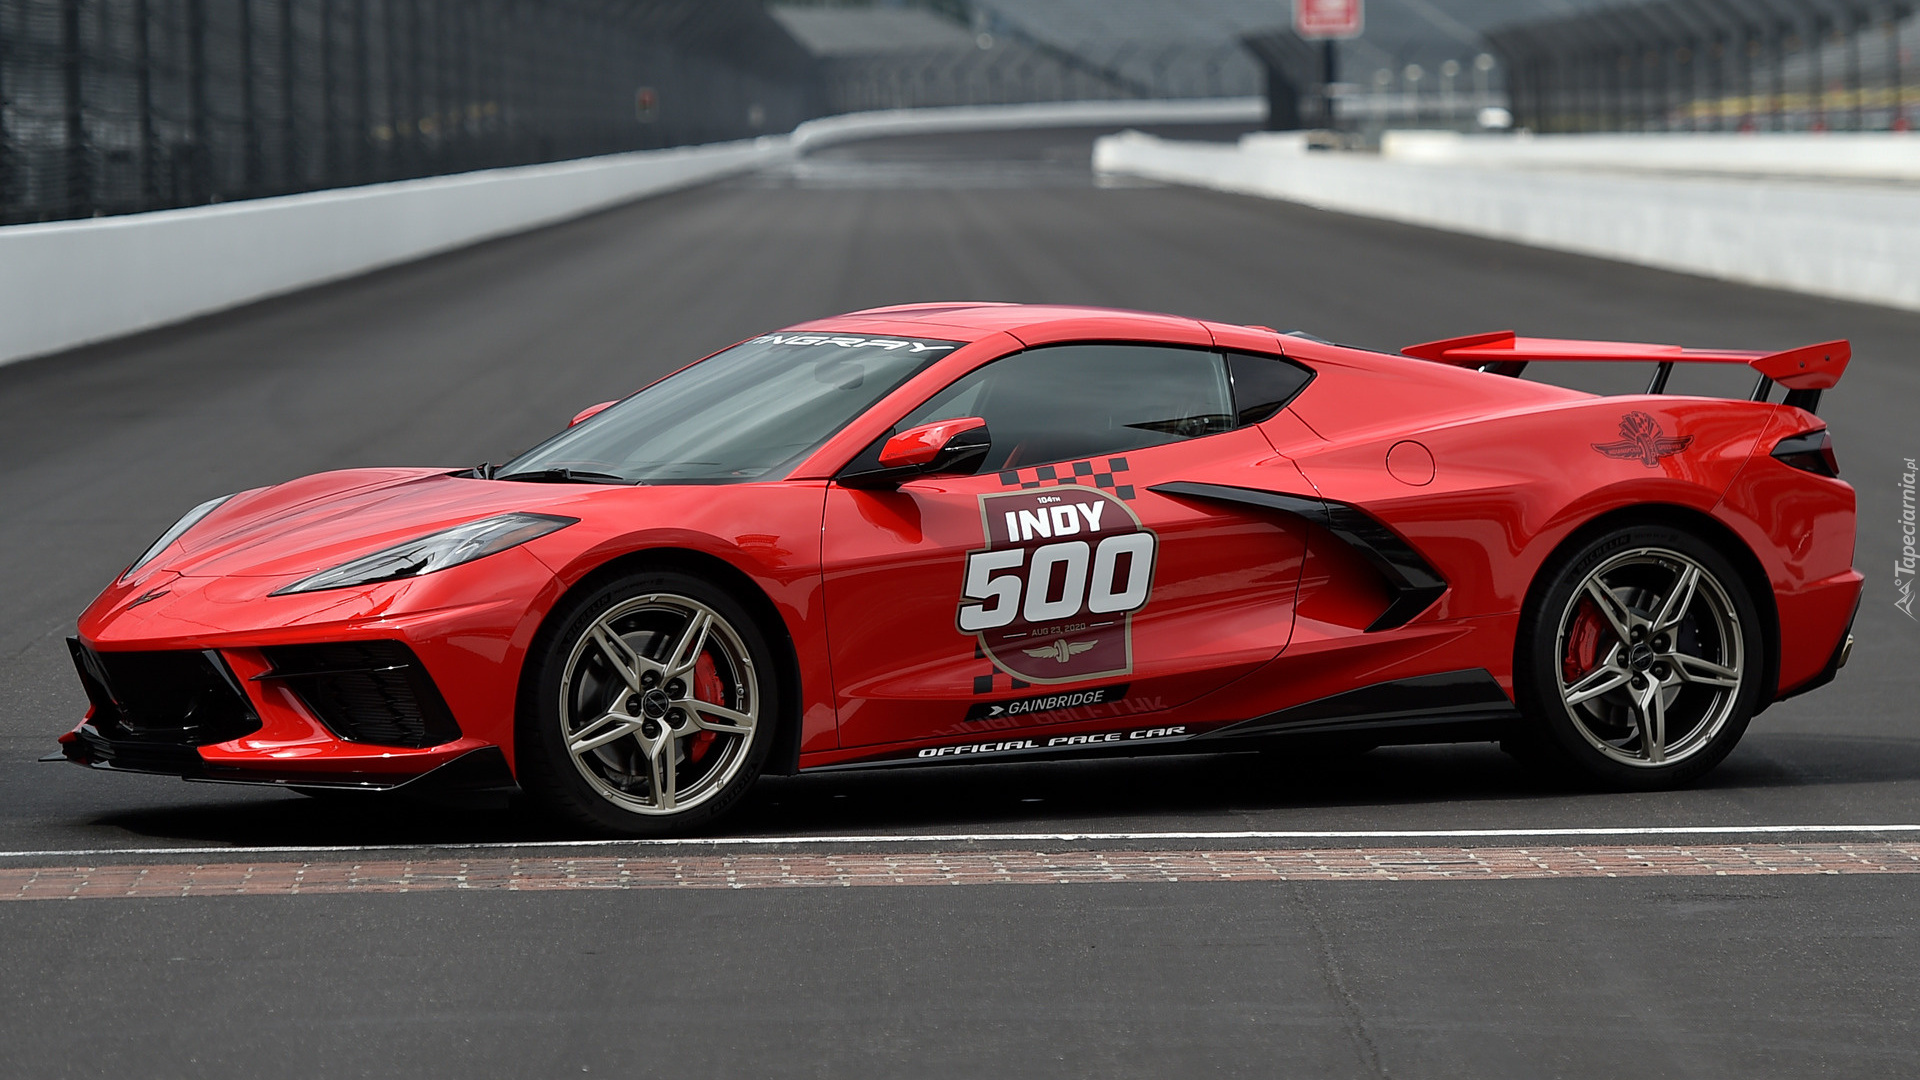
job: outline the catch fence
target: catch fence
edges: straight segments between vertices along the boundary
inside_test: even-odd
[[[75,218],[191,205],[785,131],[820,110],[813,62],[754,0],[0,0],[0,223]]]

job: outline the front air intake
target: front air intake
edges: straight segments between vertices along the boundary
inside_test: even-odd
[[[75,639],[68,642],[84,688],[93,707],[90,725],[103,739],[149,747],[193,748],[229,741],[261,729],[261,722],[233,674],[217,652],[192,650],[118,652],[93,650]],[[187,754],[184,759],[197,760],[197,755]]]
[[[422,749],[459,739],[462,734],[441,694],[412,650],[399,641],[373,641],[273,647],[263,650],[273,669],[261,678],[279,681],[286,685],[333,734],[347,742]]]

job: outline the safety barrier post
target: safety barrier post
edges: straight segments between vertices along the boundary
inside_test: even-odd
[[[4,23],[5,9],[0,6],[0,224],[14,220],[10,209],[15,203],[15,171],[11,129],[7,119],[9,111],[9,75],[10,65],[9,34]]]
[[[65,212],[72,217],[90,216],[94,209],[88,139],[83,98],[85,53],[81,35],[81,0],[62,0],[61,15],[63,117],[65,161]]]
[[[261,149],[261,138],[255,82],[255,42],[251,0],[236,0],[237,21],[236,25],[243,154],[242,159],[244,197],[254,197],[264,193],[263,161]]]

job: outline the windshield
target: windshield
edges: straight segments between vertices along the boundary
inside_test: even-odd
[[[597,477],[643,483],[720,483],[779,478],[833,434],[915,374],[963,344],[951,341],[816,334],[776,334],[758,337],[676,373],[558,435],[495,471],[497,477],[558,479]]]

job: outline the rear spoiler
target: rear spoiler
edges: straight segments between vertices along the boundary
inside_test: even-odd
[[[1822,390],[1836,385],[1852,357],[1850,343],[1844,340],[1816,344],[1781,352],[1689,349],[1668,345],[1601,341],[1519,338],[1511,331],[1496,331],[1416,345],[1401,350],[1407,356],[1516,377],[1533,361],[1651,362],[1659,365],[1646,393],[1662,394],[1675,362],[1744,363],[1760,375],[1751,400],[1765,401],[1772,384],[1777,383],[1789,389],[1784,403],[1810,411],[1816,410]]]

